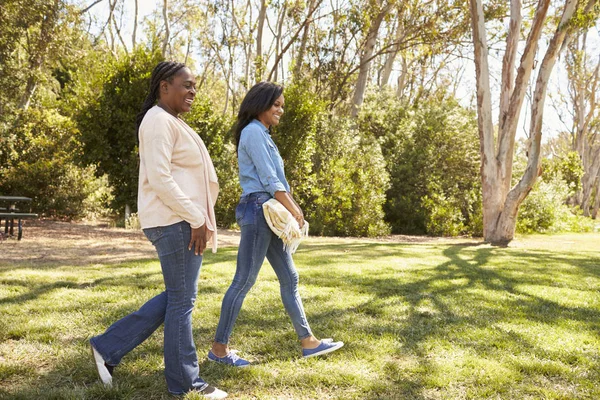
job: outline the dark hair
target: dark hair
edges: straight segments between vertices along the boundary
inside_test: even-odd
[[[141,108],[141,112],[136,115],[136,122],[138,131],[144,117],[148,110],[154,106],[158,99],[159,89],[160,82],[165,80],[169,82],[172,82],[174,76],[182,69],[186,67],[186,64],[170,61],[165,61],[158,63],[152,72],[149,88],[149,92]]]
[[[234,133],[236,148],[236,153],[238,149],[242,131],[252,120],[257,118],[261,113],[270,109],[278,98],[283,94],[283,86],[270,82],[261,82],[254,85],[247,93],[242,101],[237,117],[237,121],[234,129]]]

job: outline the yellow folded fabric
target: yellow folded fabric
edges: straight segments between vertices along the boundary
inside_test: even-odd
[[[281,203],[275,199],[270,199],[262,205],[266,221],[271,229],[284,243],[284,250],[291,254],[295,253],[303,237],[307,237],[309,224],[306,221],[301,229],[299,224],[289,211]]]

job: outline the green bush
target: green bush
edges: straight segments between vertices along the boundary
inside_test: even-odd
[[[574,151],[567,152],[568,153],[548,159],[543,160],[545,175],[546,177],[555,176],[561,177],[563,181],[568,189],[567,196],[571,197],[575,196],[577,192],[581,190],[581,182],[584,175],[584,170],[581,159],[578,153]]]
[[[437,96],[422,101],[417,108],[410,108],[400,102],[391,92],[383,91],[367,96],[366,104],[359,116],[360,131],[378,138],[381,145],[390,179],[390,187],[386,194],[385,216],[395,233],[442,235],[481,234],[482,230],[481,202],[479,168],[479,149],[476,119],[474,113],[461,107],[455,100]]]
[[[76,140],[78,133],[76,126],[69,118],[62,116],[52,109],[44,110],[31,108],[19,118],[20,124],[3,141],[2,146],[4,154],[3,164],[0,168],[0,193],[7,195],[19,195],[33,198],[32,209],[43,215],[73,218],[83,216],[95,205],[85,201],[98,189],[93,167],[82,168],[76,165],[74,158],[82,151],[80,143]]]
[[[351,127],[352,121],[334,117],[330,121],[321,127],[316,137],[317,148],[313,161],[316,182],[313,192],[312,206],[308,218],[311,223],[311,232],[322,235],[357,236],[373,236],[389,234],[389,228],[384,219],[383,206],[389,182],[381,149],[376,140],[360,134],[357,129]]]
[[[560,173],[557,173],[538,180],[529,194],[520,206],[516,228],[518,233],[553,232],[589,232],[594,230],[594,220],[582,216],[580,210],[576,210],[565,204],[570,188],[562,177]]]

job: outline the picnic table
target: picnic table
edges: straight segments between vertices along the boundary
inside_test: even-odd
[[[4,233],[0,232],[0,236],[8,237],[9,236],[14,236],[14,230],[15,220],[17,220],[18,231],[17,236],[18,240],[21,240],[23,229],[22,220],[26,219],[37,218],[38,214],[27,212],[23,212],[16,206],[20,203],[29,203],[33,200],[27,197],[17,196],[0,196],[0,230],[2,225],[2,220],[4,220]]]

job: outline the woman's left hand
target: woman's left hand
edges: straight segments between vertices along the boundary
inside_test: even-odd
[[[299,214],[295,216],[294,217],[298,223],[301,229],[304,225],[304,219],[303,214]]]

